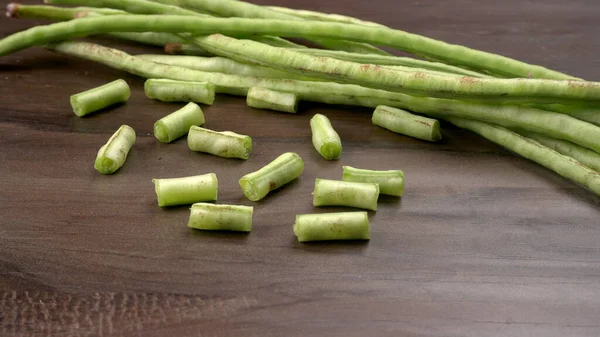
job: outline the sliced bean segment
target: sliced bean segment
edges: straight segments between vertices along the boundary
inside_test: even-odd
[[[294,225],[294,232],[299,242],[339,240],[370,240],[370,227],[367,212],[338,212],[336,213],[308,214],[300,214],[296,216],[296,221]]]
[[[94,166],[96,170],[103,174],[111,174],[118,170],[124,164],[128,154],[134,143],[135,143],[136,137],[135,131],[130,127],[126,125],[122,125],[110,138],[107,143],[100,148],[97,154]]]
[[[190,129],[190,127],[203,125],[205,121],[203,112],[199,106],[192,102],[191,102],[182,108],[158,120],[154,125],[154,135],[158,141],[169,143],[187,134]]]
[[[113,105],[127,101],[130,96],[130,89],[127,83],[124,80],[120,79],[92,89],[71,96],[70,101],[73,111],[77,116],[81,117],[91,113]]]
[[[349,166],[343,166],[343,181],[370,183],[375,183],[379,185],[379,189],[381,194],[396,196],[402,196],[404,192],[404,172],[400,170],[372,170],[356,168]]]
[[[188,223],[188,227],[201,230],[210,230],[233,231],[250,232],[252,228],[253,207],[249,206],[231,205],[204,203],[194,203],[190,209],[190,215]]]
[[[342,144],[338,133],[333,128],[329,119],[325,116],[321,114],[316,114],[310,119],[310,124],[312,135],[312,141],[313,145],[319,154],[324,158],[328,160],[338,160],[342,153]]]
[[[375,110],[372,116],[372,123],[397,133],[403,134],[412,137],[428,141],[436,142],[442,139],[439,121],[434,119],[416,115],[404,110],[387,106],[380,105]]]
[[[217,200],[218,192],[218,181],[217,177],[213,172],[208,174],[193,176],[175,178],[157,179],[151,180],[155,185],[155,190],[157,197],[159,207],[190,204],[203,201],[213,201]]]
[[[288,152],[283,154],[268,164],[257,171],[244,175],[239,181],[240,187],[247,198],[252,201],[257,201],[263,199],[268,193],[281,187],[299,177],[304,169],[304,162],[298,154],[292,152]]]
[[[254,87],[248,91],[247,98],[247,106],[262,109],[267,109],[284,112],[295,113],[297,112],[298,98],[295,94],[276,91],[264,88]]]
[[[367,183],[322,179],[318,178],[315,181],[315,186],[313,194],[313,206],[340,206],[353,207],[367,209],[377,211],[377,202],[380,192],[378,183]]]
[[[201,103],[209,105],[213,105],[216,96],[215,87],[213,84],[206,82],[188,82],[165,79],[149,79],[145,82],[144,87],[145,93],[147,97],[165,102],[192,102]]]
[[[233,158],[248,159],[252,150],[252,140],[250,136],[238,134],[230,131],[225,131],[219,132],[196,126],[192,126],[189,130],[188,137],[188,146],[192,151],[208,153],[214,155],[227,158]]]

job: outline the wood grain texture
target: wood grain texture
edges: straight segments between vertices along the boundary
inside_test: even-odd
[[[555,336],[600,336],[600,205],[598,197],[544,169],[467,132],[445,125],[443,142],[431,144],[396,135],[370,124],[370,109],[303,104],[297,116],[246,108],[244,98],[219,96],[213,106],[204,108],[208,127],[252,135],[255,149],[249,161],[229,160],[191,152],[183,139],[167,145],[158,143],[151,135],[153,121],[181,106],[149,100],[144,96],[142,79],[99,65],[34,48],[0,59],[0,336]],[[594,0],[418,1],[375,0],[359,1],[264,0],[260,3],[341,13],[523,60],[600,81],[599,2]],[[371,211],[372,237],[369,243],[297,244],[292,229],[295,214],[338,210],[342,208],[313,209],[311,193],[315,177],[339,179],[342,164],[376,169],[399,168],[406,172],[406,193],[402,199],[383,198],[376,214]],[[187,228],[188,207],[158,209],[151,179],[201,174],[215,171],[220,180],[219,202],[255,205],[254,230],[248,235],[198,232]],[[307,162],[301,179],[255,204],[245,199],[236,182],[243,174],[255,170],[285,151],[297,151]],[[122,77],[133,87],[130,102],[106,113],[78,119],[70,110],[68,96]],[[122,123],[137,130],[138,139],[124,167],[114,176],[102,176],[92,169],[96,151]],[[309,118],[315,113],[327,114],[344,141],[344,154],[338,162],[323,161],[310,145]],[[44,21],[10,20],[1,16],[0,37]],[[100,38],[102,42],[134,53],[160,51]]]

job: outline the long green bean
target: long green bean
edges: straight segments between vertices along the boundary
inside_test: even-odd
[[[303,19],[296,16],[274,11],[268,9],[260,6],[242,1],[228,0],[153,0],[151,1],[167,4],[172,4],[200,11],[207,12],[224,17],[238,17],[268,19],[295,20],[302,22]],[[390,54],[380,49],[367,44],[350,41],[344,41],[336,39],[329,39],[317,38],[313,41],[329,49],[350,51],[359,53],[388,55]],[[274,36],[279,34],[270,34]]]
[[[462,78],[442,76],[420,72],[403,72],[382,67],[302,54],[289,49],[275,48],[251,40],[239,40],[219,34],[213,34],[208,36],[195,38],[192,41],[208,51],[222,56],[226,56],[242,62],[250,62],[283,70],[346,83],[351,83],[384,90],[437,97],[461,98],[479,100],[541,102],[600,102],[600,83],[595,82],[575,81],[507,79],[462,77]]]
[[[203,17],[209,17],[211,16],[202,14],[176,6],[166,5],[144,0],[44,0],[45,3],[49,4],[60,5],[77,6],[81,5],[100,8],[106,8],[117,9],[132,13],[145,14],[160,15],[164,14],[177,15],[198,16]]]
[[[42,45],[54,41],[79,36],[123,31],[136,32],[152,31],[160,32],[204,34],[220,33],[235,36],[252,34],[259,35],[273,35],[287,37],[304,37],[308,38],[321,37],[337,39],[341,38],[388,46],[410,52],[417,55],[435,59],[451,64],[506,76],[557,79],[573,79],[573,77],[565,74],[505,57],[456,45],[452,45],[432,39],[398,30],[378,28],[347,24],[309,21],[283,20],[259,20],[243,18],[210,18],[170,15],[153,16],[143,15],[111,15],[102,17],[93,17],[31,28],[14,34],[0,40],[0,56],[5,55],[35,45]],[[580,82],[570,82],[575,86]]]
[[[268,193],[281,187],[298,178],[304,169],[304,162],[298,154],[292,152],[288,152],[281,155],[257,171],[246,174],[239,180],[239,184],[245,196],[252,201],[257,201],[263,199]]]
[[[491,141],[504,147],[557,173],[562,176],[582,185],[588,188],[597,195],[600,195],[600,173],[589,168],[571,157],[563,155],[543,145],[536,141],[520,135],[500,126],[496,126],[476,121],[457,118],[444,118],[459,127],[476,133]]]
[[[118,170],[125,162],[128,154],[136,140],[136,135],[134,130],[130,127],[126,125],[122,125],[98,151],[94,165],[94,168],[102,174],[111,174]]]
[[[291,73],[270,68],[247,64],[239,62],[223,57],[205,57],[177,55],[158,55],[150,54],[148,55],[136,55],[136,57],[146,60],[158,63],[177,66],[197,70],[208,72],[216,72],[244,76],[256,76],[269,78],[292,79],[299,79],[310,80],[310,77],[301,76]]]
[[[175,6],[144,0],[44,0],[48,3],[64,5],[85,5],[97,7],[103,11],[107,6],[111,9],[116,9],[131,13],[140,14],[163,15],[181,15],[208,18],[212,16],[205,14]],[[259,36],[255,39],[267,44],[280,47],[287,47],[302,48],[303,46],[294,43],[277,37],[269,36]],[[251,40],[255,37],[249,37]],[[179,41],[170,41],[174,43]]]
[[[335,213],[307,214],[301,214],[297,215],[293,230],[299,242],[341,240],[370,240],[370,227],[367,212],[337,212]]]
[[[344,23],[355,24],[375,27],[384,28],[389,28],[385,26],[376,22],[366,21],[356,18],[338,14],[330,14],[307,10],[296,9],[292,9],[284,7],[274,6],[267,6],[268,9],[302,18],[306,20],[317,21],[322,21]]]
[[[216,92],[245,96],[250,87],[263,87],[297,94],[300,100],[320,102],[330,104],[355,105],[375,108],[379,105],[386,105],[426,114],[436,117],[442,116],[472,119],[501,125],[511,128],[515,127],[547,135],[551,137],[570,141],[600,153],[600,128],[566,115],[521,106],[499,105],[489,105],[478,103],[470,103],[453,100],[411,96],[402,94],[350,85],[326,82],[313,82],[245,77],[215,73],[207,73],[178,67],[161,65],[136,58],[121,51],[89,43],[69,41],[48,45],[47,48],[66,54],[91,60],[147,78],[166,78],[187,81],[209,82],[215,84]]]
[[[190,204],[205,201],[216,201],[218,196],[218,181],[217,176],[213,173],[210,173],[201,175],[175,178],[152,179],[153,184],[154,182],[158,205],[161,207]]]
[[[438,72],[448,75],[460,75],[481,78],[494,78],[492,76],[450,65],[438,62],[433,62],[406,57],[388,56],[384,55],[366,54],[351,53],[342,51],[308,48],[304,49],[295,49],[296,52],[315,56],[326,57],[365,64],[369,64],[392,67],[398,66],[409,68],[421,69],[421,71]],[[179,54],[193,56],[204,56],[208,52],[194,44],[185,43],[176,45],[170,46],[164,50],[170,54]],[[259,41],[257,38],[253,40]]]
[[[516,132],[526,137],[534,140],[547,147],[564,155],[572,158],[578,161],[592,169],[600,172],[600,154],[570,142],[552,138],[547,136],[531,132],[518,130]]]
[[[58,21],[67,21],[76,18],[78,13],[93,11],[105,15],[126,14],[124,11],[107,8],[79,7],[73,7],[67,8],[44,5],[27,5],[16,3],[9,3],[7,6],[7,10],[6,14],[8,17],[19,18],[23,18],[44,19]]]
[[[228,205],[205,203],[196,203],[191,206],[188,227],[196,229],[205,230],[239,231],[244,232],[250,232],[252,228],[253,206]]]

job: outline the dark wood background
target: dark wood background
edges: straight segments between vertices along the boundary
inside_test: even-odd
[[[371,109],[304,104],[298,116],[246,108],[244,98],[219,96],[214,105],[204,107],[208,127],[252,135],[255,149],[249,161],[229,160],[191,152],[183,139],[167,145],[159,144],[151,134],[154,121],[182,105],[154,102],[143,95],[143,79],[99,65],[34,48],[0,59],[0,336],[547,336],[600,336],[600,210],[598,197],[547,170],[467,132],[444,124],[444,141],[433,145],[387,132],[370,124]],[[457,0],[365,1],[263,0],[271,4],[349,14],[398,28],[540,64],[592,80],[600,80],[600,3],[596,0]],[[311,193],[315,177],[338,179],[343,164],[380,169],[400,168],[406,172],[406,194],[402,199],[383,198],[378,211],[371,214],[372,238],[368,243],[298,244],[291,230],[295,214],[338,210],[312,208]],[[250,235],[199,232],[187,228],[188,207],[158,208],[151,179],[201,174],[215,171],[220,181],[219,203],[255,205],[254,229]],[[246,201],[237,184],[240,175],[257,169],[284,151],[297,151],[307,162],[302,178],[258,203]],[[128,104],[88,118],[77,118],[70,110],[69,95],[123,77],[133,88]],[[104,176],[92,169],[96,151],[122,123],[137,130],[137,141],[124,167],[116,175]],[[328,115],[344,141],[344,154],[338,162],[326,162],[315,153],[310,142],[309,119],[316,112]],[[43,22],[1,17],[0,37]],[[104,39],[98,41],[136,53],[161,52]]]

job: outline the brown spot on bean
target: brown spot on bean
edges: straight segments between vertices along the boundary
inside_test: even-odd
[[[461,77],[460,81],[462,84],[466,84],[468,85],[472,84],[476,84],[480,82],[479,79],[473,77],[467,76],[463,76],[465,77]]]
[[[276,189],[277,185],[276,182],[271,180],[270,182],[269,180],[269,187],[271,191],[275,189]]]
[[[360,66],[360,69],[364,71],[368,71],[370,69],[370,65],[368,64],[364,64]]]

